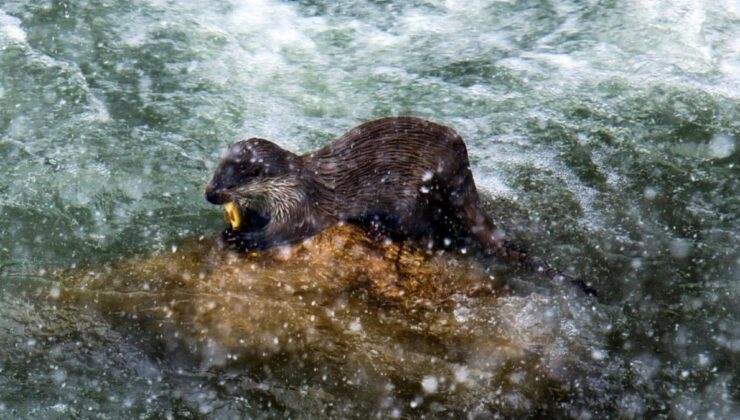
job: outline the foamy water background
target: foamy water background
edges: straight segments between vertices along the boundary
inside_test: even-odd
[[[632,1],[616,3],[592,1],[415,1],[362,5],[313,1],[242,1],[24,2],[0,1],[0,257],[5,273],[33,273],[54,267],[105,263],[113,259],[168,249],[178,238],[213,232],[222,227],[221,214],[202,200],[202,189],[224,144],[249,135],[269,138],[299,153],[314,149],[362,121],[388,115],[417,115],[451,125],[466,139],[480,190],[492,198],[490,211],[512,236],[571,271],[592,279],[601,294],[599,311],[611,317],[610,331],[589,331],[587,322],[572,334],[603,333],[606,349],[595,349],[596,359],[613,358],[614,403],[633,415],[649,413],[727,417],[739,415],[740,287],[739,179],[740,83],[740,6],[732,0]],[[0,382],[0,408],[31,416],[32,408],[83,400],[86,376],[62,378],[82,385],[63,397],[32,392],[39,385],[28,377],[47,375],[6,357]],[[24,300],[15,293],[39,280],[4,274],[2,322],[33,325],[33,316],[20,310]],[[31,332],[14,327],[0,333],[17,346],[39,341]],[[139,364],[151,363],[134,349],[119,350]]]

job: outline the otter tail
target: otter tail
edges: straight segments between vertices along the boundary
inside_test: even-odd
[[[495,255],[514,261],[526,268],[556,282],[568,282],[576,286],[589,296],[597,296],[597,291],[588,285],[584,280],[570,276],[553,267],[541,258],[531,255],[525,250],[513,244],[498,233],[499,231],[490,219],[482,210],[479,201],[474,199],[474,202],[462,207],[463,211],[461,215],[465,220],[470,228],[471,234],[484,248]],[[477,197],[477,193],[468,196]]]
[[[494,239],[495,244],[492,250],[495,254],[517,262],[527,269],[540,274],[553,281],[562,282],[568,282],[578,287],[585,293],[590,296],[597,296],[596,290],[588,285],[584,280],[570,276],[553,267],[541,258],[531,255],[525,250],[519,247],[507,240],[498,240]]]

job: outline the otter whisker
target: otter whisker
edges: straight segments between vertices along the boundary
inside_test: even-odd
[[[286,221],[299,205],[304,201],[305,195],[301,189],[299,181],[293,177],[264,177],[243,186],[235,190],[238,204],[243,208],[252,208],[260,213],[267,214],[277,222],[282,222]]]

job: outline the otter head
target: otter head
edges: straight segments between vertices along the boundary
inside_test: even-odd
[[[212,179],[205,189],[205,197],[209,202],[219,205],[234,203],[241,217],[252,228],[258,228],[267,224],[271,219],[284,217],[291,207],[301,200],[297,195],[299,159],[296,155],[283,149],[271,142],[263,139],[251,138],[231,145],[226,149],[217,165]]]

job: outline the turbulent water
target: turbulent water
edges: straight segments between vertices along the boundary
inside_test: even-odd
[[[369,417],[442,417],[541,414],[565,417],[648,416],[740,418],[740,145],[740,6],[734,0],[624,1],[405,1],[401,2],[243,1],[0,1],[0,417]],[[491,215],[517,241],[569,271],[589,279],[600,293],[594,302],[564,287],[547,285],[525,272],[498,268],[513,291],[493,302],[456,294],[450,304],[404,312],[352,291],[338,300],[349,303],[346,340],[335,350],[304,348],[306,356],[261,362],[254,348],[240,355],[252,361],[209,363],[207,348],[168,353],[167,339],[151,344],[152,324],[161,316],[139,310],[127,323],[109,315],[96,299],[63,299],[53,269],[115,273],[114,262],[174,252],[179,243],[223,229],[221,211],[203,201],[202,190],[224,145],[247,136],[266,137],[298,153],[317,148],[358,123],[387,115],[415,115],[453,126],[466,141],[476,179]],[[385,358],[372,359],[372,350],[399,329],[407,334]],[[346,373],[355,368],[363,373],[329,383],[307,366],[322,366]],[[367,327],[380,315],[398,327]],[[450,320],[457,330],[434,330],[441,320]],[[274,353],[291,353],[277,343]],[[482,331],[496,335],[487,343]]]

